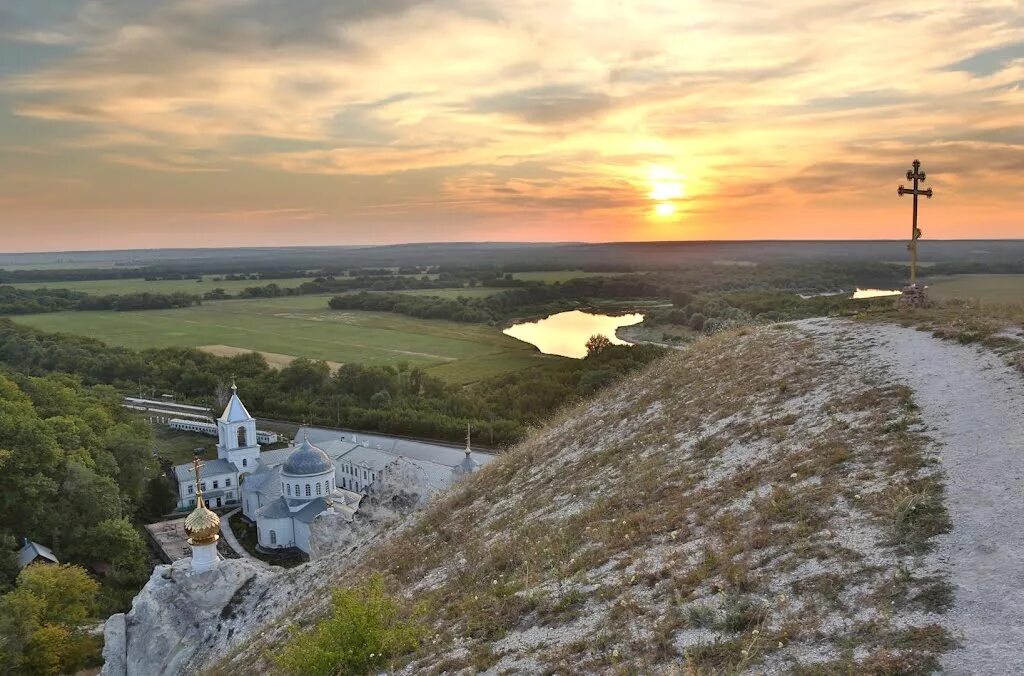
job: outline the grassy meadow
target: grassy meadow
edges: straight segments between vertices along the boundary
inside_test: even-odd
[[[929,295],[938,300],[948,300],[956,298],[968,300],[975,300],[987,303],[1004,303],[1017,304],[1024,303],[1024,275],[1016,274],[971,274],[931,278],[927,280]]]
[[[274,365],[281,365],[280,357],[305,357],[339,363],[394,364],[403,361],[429,369],[431,373],[455,383],[473,382],[483,377],[533,366],[555,357],[540,354],[533,347],[509,337],[490,326],[408,317],[390,313],[330,310],[327,306],[328,295],[207,302],[200,306],[179,309],[127,312],[65,312],[12,317],[15,321],[44,330],[85,335],[113,344],[138,349],[176,346],[204,348],[223,355],[225,347],[272,353]]]

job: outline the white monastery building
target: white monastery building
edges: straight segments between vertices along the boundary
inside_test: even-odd
[[[200,491],[206,506],[213,509],[241,504],[243,516],[257,525],[258,543],[264,549],[297,548],[309,554],[309,525],[320,515],[329,512],[351,520],[364,496],[374,492],[383,480],[391,476],[415,487],[424,498],[441,491],[463,476],[474,472],[494,456],[470,450],[469,438],[465,449],[377,435],[368,435],[305,427],[299,429],[296,445],[262,453],[255,422],[237,395],[237,389],[233,384],[231,397],[222,415],[216,420],[217,458],[204,461],[198,487],[192,462],[175,466],[174,470],[179,488],[179,510],[194,510]]]

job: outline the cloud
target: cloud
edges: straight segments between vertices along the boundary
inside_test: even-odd
[[[571,85],[547,85],[485,96],[472,101],[469,107],[471,111],[481,113],[497,113],[509,115],[532,124],[557,124],[582,120],[596,115],[611,108],[614,104],[614,100],[606,94]]]
[[[18,208],[51,209],[50,179],[88,177],[94,192],[116,199],[129,175],[136,190],[122,199],[161,210],[202,198],[218,213],[246,213],[252,194],[269,197],[257,207],[270,218],[300,204],[327,218],[358,217],[370,227],[386,214],[395,237],[458,211],[483,224],[524,214],[554,221],[559,217],[607,219],[628,233],[646,233],[650,168],[663,165],[681,176],[695,231],[728,223],[766,223],[787,233],[788,223],[835,218],[885,204],[910,159],[921,155],[939,188],[966,213],[968,198],[1020,215],[1020,153],[1024,112],[1024,24],[1012,3],[990,0],[953,4],[940,0],[920,0],[911,9],[883,0],[765,3],[696,0],[683,8],[673,0],[555,4],[530,0],[170,0],[156,4],[124,0],[81,0],[67,3],[29,3],[0,15],[7,30],[0,38],[7,76],[0,84],[0,147],[30,147]],[[995,194],[987,189],[995,178],[1012,187]],[[66,201],[84,200],[84,192],[68,193]]]

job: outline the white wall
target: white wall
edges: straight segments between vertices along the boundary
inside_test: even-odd
[[[308,555],[310,552],[309,537],[310,539],[309,525],[301,521],[293,520],[295,546],[299,548]]]
[[[292,529],[293,520],[290,518],[282,518],[274,519],[262,518],[257,521],[257,532],[259,544],[265,548],[271,549],[276,548],[282,548],[294,546],[294,535]],[[276,532],[276,544],[271,544],[270,531]]]

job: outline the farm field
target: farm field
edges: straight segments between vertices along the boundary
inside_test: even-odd
[[[471,382],[483,377],[534,366],[555,357],[543,355],[525,343],[505,336],[496,329],[482,325],[412,318],[390,313],[330,310],[327,306],[329,295],[306,296],[209,302],[199,306],[162,311],[113,312],[70,312],[17,316],[13,320],[43,330],[78,334],[137,349],[177,346],[198,348],[211,345],[211,350],[223,354],[226,347],[343,363],[394,364],[403,361],[426,368],[453,383]]]
[[[616,276],[624,273],[608,272],[586,272],[578,270],[557,270],[553,271],[539,271],[519,272],[513,273],[513,278],[528,281],[538,281],[548,283],[563,282],[572,279],[601,276]]]
[[[148,281],[142,278],[101,280],[34,282],[16,283],[11,286],[27,289],[50,288],[61,288],[85,292],[97,295],[120,294],[148,292],[155,293],[166,293],[181,292],[201,294],[220,287],[230,294],[235,294],[248,287],[263,286],[273,283],[283,288],[294,288],[313,278],[296,278],[257,280],[231,280],[213,281],[213,276],[204,276],[203,281],[191,280],[160,280]]]
[[[1016,274],[972,274],[931,278],[927,280],[928,290],[933,297],[939,300],[946,300],[955,298],[976,300],[993,303],[1024,303],[1024,275]]]

